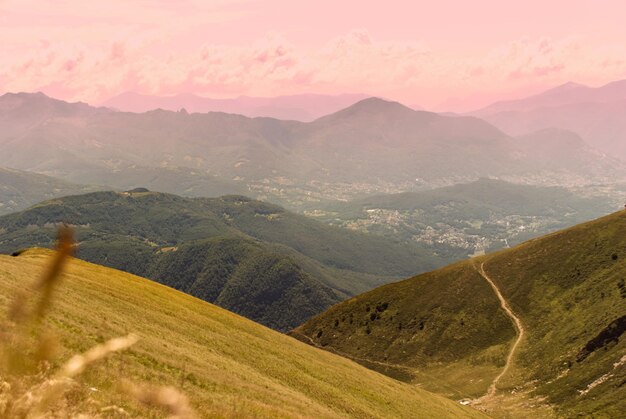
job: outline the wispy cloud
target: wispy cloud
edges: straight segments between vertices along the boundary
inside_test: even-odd
[[[288,31],[272,21],[273,29],[259,33],[272,15],[281,13],[279,0],[265,2],[220,0],[209,2],[189,0],[174,2],[156,0],[93,2],[87,6],[77,0],[63,0],[47,6],[33,0],[0,0],[0,91],[27,91],[42,90],[59,97],[97,103],[113,95],[130,90],[153,94],[192,92],[210,96],[263,95],[286,94],[315,91],[324,93],[363,92],[431,106],[451,98],[458,98],[449,105],[479,101],[508,92],[541,88],[571,80],[596,84],[626,76],[626,46],[619,43],[598,43],[581,34],[574,37],[521,36],[510,40],[466,41],[462,32],[451,35],[458,43],[441,43],[433,35],[436,28],[420,36],[394,36],[393,21],[384,27],[362,18],[376,28],[346,28],[330,37],[323,32],[309,38],[293,28],[294,19],[311,28],[306,16],[286,15],[282,18]],[[314,26],[323,26],[320,16],[334,9],[329,7],[310,19],[317,19]],[[265,10],[260,4],[273,5],[277,10]]]

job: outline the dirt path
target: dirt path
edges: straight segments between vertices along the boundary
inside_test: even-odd
[[[493,289],[499,300],[502,308],[511,319],[513,322],[517,330],[517,337],[508,354],[505,366],[498,376],[494,379],[485,395],[481,397],[481,399],[490,398],[495,396],[497,384],[501,378],[505,375],[509,368],[515,355],[515,353],[525,333],[525,331],[521,321],[515,314],[510,307],[506,299],[504,298],[499,289],[492,279],[488,276],[484,269],[484,261],[477,270],[480,275],[488,282]]]

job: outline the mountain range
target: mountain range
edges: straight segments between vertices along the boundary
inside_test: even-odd
[[[243,115],[249,117],[269,117],[284,120],[294,120],[308,122],[328,114],[336,112],[368,97],[369,96],[361,94],[325,95],[317,94],[304,94],[287,96],[265,97],[251,97],[243,96],[232,99],[214,99],[191,94],[180,94],[172,96],[157,96],[145,95],[132,92],[125,92],[102,103],[101,106],[107,107],[125,112],[142,113],[159,109],[174,111],[179,111],[183,108],[186,112],[197,113],[220,112]]]
[[[193,114],[160,110],[139,114],[121,112],[58,101],[39,94],[6,94],[0,98],[0,120],[7,128],[0,133],[0,165],[38,172],[79,183],[104,184],[114,188],[149,186],[156,190],[196,196],[208,193],[243,193],[296,208],[308,202],[353,198],[374,193],[396,192],[456,183],[494,176],[522,182],[553,184],[617,181],[625,176],[624,163],[596,151],[575,135],[559,131],[555,139],[544,131],[520,138],[512,138],[478,118],[445,116],[423,111],[414,111],[398,103],[372,98],[363,100],[343,110],[308,123],[217,113]],[[153,183],[128,185],[127,171],[135,172],[137,179]],[[182,173],[185,182],[168,182],[173,171]]]
[[[517,136],[544,129],[555,128],[576,132],[590,146],[602,152],[626,160],[626,123],[623,117],[626,111],[626,80],[620,80],[595,88],[573,83],[568,83],[537,95],[512,101],[498,102],[483,109],[470,113],[487,121],[511,135]]]
[[[472,112],[472,114],[485,116],[500,112],[523,111],[528,111],[540,108],[545,108],[556,107],[581,103],[605,103],[621,101],[626,98],[626,80],[618,80],[599,87],[590,87],[578,83],[570,82],[564,84],[535,95],[519,99],[504,101],[499,101],[479,110]]]
[[[49,317],[20,328],[19,317],[0,320],[0,368],[16,365],[13,356],[47,356],[47,344],[29,345],[27,351],[5,350],[6,343],[28,342],[40,329],[57,333],[61,359],[135,330],[144,343],[88,374],[73,389],[68,403],[82,403],[102,413],[112,405],[141,416],[160,416],[155,410],[119,401],[129,394],[117,380],[136,379],[185,388],[193,405],[208,414],[237,416],[482,417],[481,411],[497,417],[619,417],[626,409],[623,392],[626,375],[626,284],[626,212],[620,212],[505,248],[516,243],[605,213],[622,197],[609,197],[626,173],[625,163],[598,148],[595,140],[561,126],[548,125],[512,136],[477,116],[444,115],[410,109],[398,103],[372,97],[308,122],[222,113],[157,110],[139,113],[58,101],[41,94],[6,94],[0,98],[0,166],[0,207],[12,212],[0,217],[0,267],[0,306],[8,309],[12,295],[20,300],[43,289],[43,303],[54,287],[68,286],[53,302]],[[506,103],[491,107],[498,115],[575,106],[614,106],[621,84],[598,90],[570,84],[521,103]],[[35,247],[52,247],[59,224],[68,224],[76,235],[75,255],[59,282],[29,286],[55,253]],[[244,195],[280,202],[319,218],[308,217]],[[5,409],[7,387],[0,376],[0,409]],[[25,331],[23,342],[11,334]],[[91,192],[104,187],[118,191]]]

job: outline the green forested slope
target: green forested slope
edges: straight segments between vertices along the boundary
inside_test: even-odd
[[[0,218],[0,252],[11,253],[21,248],[53,245],[57,223],[65,222],[74,226],[79,243],[78,256],[87,260],[157,280],[281,330],[288,330],[346,297],[369,289],[399,277],[433,268],[439,258],[416,246],[404,246],[391,240],[327,226],[309,218],[291,213],[279,207],[239,196],[229,196],[212,199],[192,199],[166,194],[147,192],[118,193],[102,192],[56,199],[39,204],[25,211]]]

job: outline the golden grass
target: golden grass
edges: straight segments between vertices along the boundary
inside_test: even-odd
[[[94,412],[93,406],[83,406],[79,403],[72,402],[68,396],[72,390],[81,389],[80,383],[75,380],[95,363],[114,353],[128,349],[138,341],[137,336],[130,334],[124,337],[114,338],[93,347],[83,354],[75,355],[54,373],[50,365],[54,357],[55,341],[51,334],[44,332],[42,321],[53,300],[53,293],[60,280],[64,268],[74,249],[73,232],[67,225],[60,227],[56,253],[52,254],[49,262],[40,279],[31,287],[26,287],[15,293],[14,299],[10,305],[7,321],[2,324],[1,332],[2,342],[0,346],[0,418],[25,418],[85,416],[96,417],[116,415],[128,416],[128,412],[117,406],[106,406]],[[175,389],[163,387],[154,391],[135,391],[131,393],[135,399],[147,406],[165,407],[173,418],[195,418],[193,410],[189,408],[186,398]]]
[[[63,397],[45,404],[48,416],[66,417],[81,413],[101,417],[141,416],[146,417],[190,417],[194,412],[203,417],[400,417],[413,418],[484,417],[480,412],[407,384],[398,382],[338,356],[319,350],[212,305],[145,279],[68,257],[65,269],[41,324],[40,341],[46,342],[45,356],[35,356],[39,349],[26,345],[24,353],[37,362],[16,369],[16,363],[6,363],[0,375],[0,413],[6,404],[15,403],[15,396],[35,389],[47,394],[42,385],[63,385]],[[36,248],[16,257],[0,256],[0,308],[9,308],[12,295],[28,286],[47,265],[53,252]],[[3,354],[10,354],[16,341],[3,340]],[[126,351],[104,358],[118,348]],[[34,343],[32,333],[23,343]],[[11,380],[19,384],[8,389]],[[14,321],[1,329],[6,332]]]

